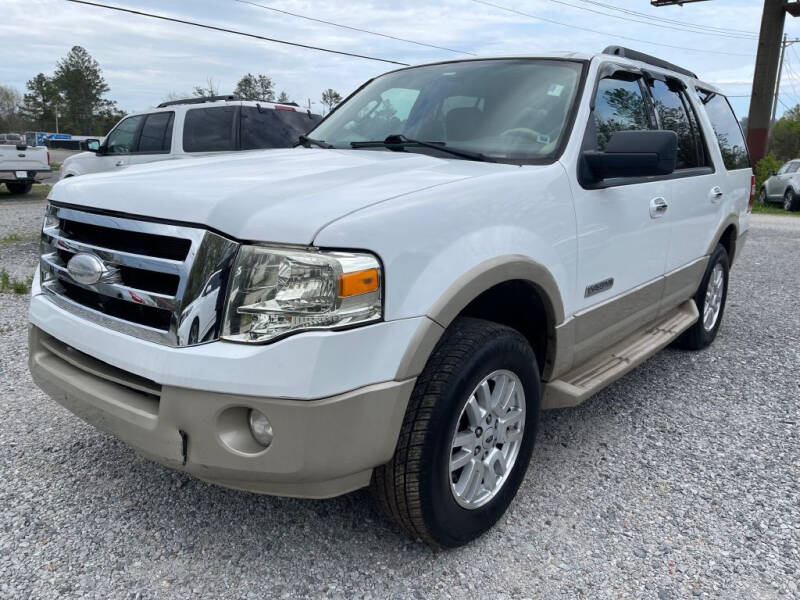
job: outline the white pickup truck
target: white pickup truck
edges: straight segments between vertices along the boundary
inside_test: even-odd
[[[123,439],[147,457],[220,485],[267,494],[325,498],[369,486],[380,507],[412,535],[437,548],[462,545],[489,529],[508,508],[527,471],[541,409],[578,405],[671,342],[696,351],[712,343],[723,319],[729,273],[747,235],[753,196],[752,170],[737,119],[723,94],[693,73],[644,54],[612,46],[603,53],[464,60],[400,69],[372,79],[340,105],[293,149],[240,153],[144,166],[61,181],[51,191],[42,233],[42,253],[30,304],[30,368],[35,380],[53,398],[87,421]]]
[[[35,182],[51,174],[51,169],[49,162],[49,153],[46,148],[21,145],[0,144],[0,184],[4,183],[10,193],[15,195],[28,193]]]

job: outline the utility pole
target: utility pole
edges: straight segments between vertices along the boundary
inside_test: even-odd
[[[773,103],[778,101],[776,97],[778,68],[783,50],[782,37],[786,11],[784,0],[765,0],[764,4],[749,111],[747,141],[752,163],[756,163],[766,154],[773,107]]]
[[[786,49],[789,44],[787,41],[787,35],[785,33],[781,45],[779,64],[771,111],[769,130],[771,132],[772,125],[775,121],[778,101],[780,92],[780,86]]]

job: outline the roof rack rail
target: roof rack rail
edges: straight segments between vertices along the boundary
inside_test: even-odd
[[[603,54],[614,55],[646,63],[666,69],[674,71],[693,78],[697,79],[697,75],[693,72],[656,57],[621,46],[608,46],[603,50]]]
[[[240,96],[233,94],[228,95],[206,96],[200,97],[196,97],[176,100],[163,102],[158,105],[157,108],[161,108],[175,105],[190,104],[199,104],[208,102],[223,101],[221,100],[230,101],[241,100]]]

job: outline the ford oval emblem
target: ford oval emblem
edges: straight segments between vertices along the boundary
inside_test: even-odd
[[[67,270],[70,275],[76,282],[87,285],[97,284],[106,272],[105,266],[102,260],[93,254],[82,252],[74,255],[67,263]]]

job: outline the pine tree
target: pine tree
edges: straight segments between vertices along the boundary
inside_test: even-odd
[[[29,128],[36,130],[55,131],[55,107],[61,105],[63,101],[54,82],[43,73],[40,73],[26,83],[27,92],[24,96],[19,112]]]
[[[64,59],[59,61],[53,76],[53,81],[63,98],[64,102],[62,113],[64,117],[64,128],[79,134],[92,131],[95,114],[103,107],[103,95],[110,90],[103,77],[98,63],[89,54],[85,49],[79,46],[74,46]]]
[[[322,93],[321,101],[324,106],[326,106],[328,111],[329,111],[343,100],[342,99],[341,95],[336,91],[330,88],[329,88]]]
[[[290,103],[291,101],[289,97],[285,91],[281,91],[281,92],[277,100],[278,103],[284,103],[282,104]]]
[[[249,73],[240,79],[235,88],[233,93],[245,100],[275,102],[275,95],[272,80],[267,75],[261,74],[253,75]]]

